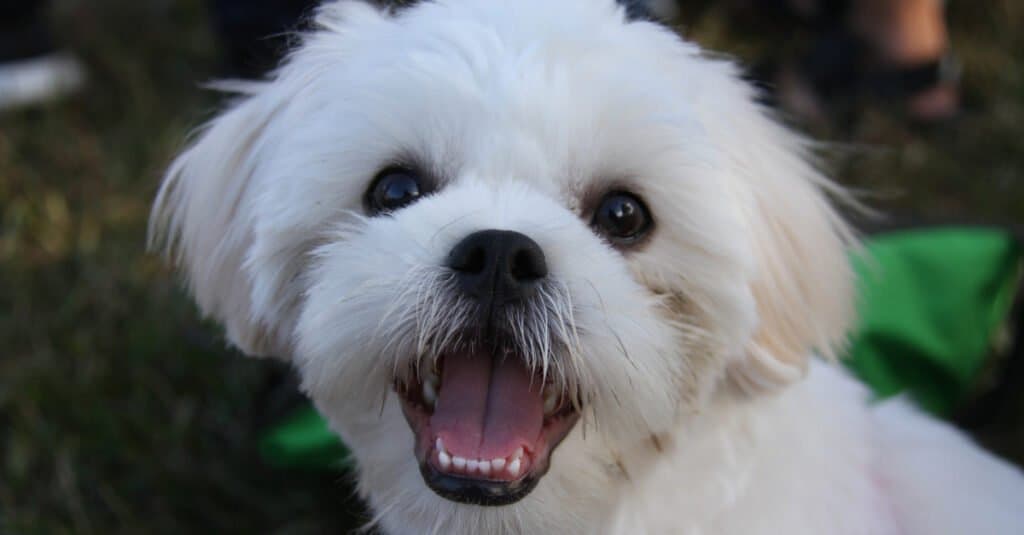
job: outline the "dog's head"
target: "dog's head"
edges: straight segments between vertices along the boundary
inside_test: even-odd
[[[229,340],[247,353],[288,358],[301,375],[303,387],[353,451],[361,489],[389,530],[555,532],[580,523],[613,500],[624,454],[679,425],[721,396],[754,395],[798,379],[812,350],[829,355],[841,341],[849,313],[850,278],[843,247],[847,232],[823,195],[830,187],[807,160],[808,145],[761,110],[731,64],[707,57],[663,27],[631,16],[615,0],[437,0],[390,13],[359,2],[330,2],[317,13],[316,26],[272,79],[240,88],[244,95],[206,128],[172,166],[155,205],[152,230],[169,245],[203,311],[224,323]]]

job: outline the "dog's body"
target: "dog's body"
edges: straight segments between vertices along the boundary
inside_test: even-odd
[[[814,365],[805,380],[764,403],[725,403],[703,415],[697,428],[678,431],[671,441],[662,438],[662,454],[649,446],[637,453],[638,462],[627,466],[634,481],[624,483],[615,518],[616,533],[671,533],[752,534],[756,533],[903,534],[1018,533],[1023,518],[1021,478],[1014,468],[986,454],[952,428],[928,418],[899,399],[868,409],[868,392],[848,375],[827,364]]]
[[[212,123],[171,168],[154,209],[153,230],[168,241],[202,309],[223,323],[230,341],[251,355],[276,355],[294,363],[306,391],[353,451],[360,491],[387,533],[1016,533],[1024,529],[1024,478],[950,429],[895,401],[871,409],[864,389],[830,364],[809,364],[811,354],[833,357],[851,321],[853,287],[846,255],[851,233],[826,201],[826,192],[843,195],[808,163],[808,144],[765,114],[729,63],[709,58],[658,24],[629,17],[614,0],[436,0],[391,13],[352,0],[328,3],[318,12],[317,26],[273,79],[240,88],[245,96]]]

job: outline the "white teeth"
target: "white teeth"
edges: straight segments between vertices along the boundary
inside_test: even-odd
[[[545,415],[551,414],[554,410],[558,401],[556,392],[552,388],[545,389],[543,410]]]
[[[489,460],[479,459],[470,459],[452,455],[446,450],[442,440],[439,436],[434,443],[437,454],[437,461],[439,468],[446,471],[451,470],[468,474],[478,473],[483,476],[488,476],[506,470],[508,475],[514,478],[519,476],[525,465],[524,457],[525,453],[522,447],[517,448],[513,454],[504,458],[500,457]]]
[[[433,408],[436,401],[437,395],[437,381],[436,377],[431,374],[424,378],[422,385],[422,396],[426,404]]]
[[[441,468],[447,470],[451,466],[452,462],[451,456],[446,452],[442,439],[439,436],[436,440],[435,447],[438,453],[438,460]]]
[[[511,476],[515,477],[519,475],[520,467],[521,465],[520,460],[518,457],[511,461],[508,465],[507,471]]]

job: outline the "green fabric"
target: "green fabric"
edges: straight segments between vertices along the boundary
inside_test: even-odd
[[[968,228],[933,228],[875,236],[866,243],[863,252],[852,260],[859,278],[859,323],[845,364],[881,398],[906,392],[922,406],[939,415],[947,414],[966,396],[986,361],[993,339],[1008,314],[1019,283],[1024,252],[1010,234],[996,229]],[[312,407],[305,407],[263,436],[260,449],[265,459],[275,466],[297,468],[347,468],[348,452]]]
[[[939,415],[947,415],[968,393],[989,355],[993,339],[1007,317],[1019,281],[1022,253],[1019,245],[1008,233],[995,229],[973,228],[933,228],[878,236],[865,243],[865,253],[853,259],[860,283],[859,322],[846,364],[881,397],[906,392],[923,407]]]
[[[312,406],[306,406],[299,409],[282,422],[264,434],[260,442],[260,454],[267,462],[278,467],[316,469],[332,468],[343,469],[348,467],[349,452]]]

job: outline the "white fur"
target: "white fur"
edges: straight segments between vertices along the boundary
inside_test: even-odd
[[[172,251],[203,311],[224,323],[229,340],[248,353],[289,359],[300,373],[304,388],[354,453],[360,490],[387,533],[869,533],[873,534],[1018,533],[1024,530],[1024,477],[956,433],[897,401],[872,408],[862,387],[830,364],[809,365],[808,354],[836,355],[852,317],[852,278],[846,258],[850,234],[825,197],[839,192],[810,163],[810,145],[760,109],[730,62],[710,57],[655,23],[627,21],[613,0],[436,0],[391,14],[353,0],[327,3],[291,59],[270,80],[240,86],[240,100],[211,122],[170,168],[153,210],[153,239]],[[446,287],[445,256],[464,235],[487,228],[513,229],[533,237],[544,251],[551,273],[542,298],[514,321],[525,359],[582,397],[583,418],[553,455],[550,471],[526,499],[505,507],[470,507],[440,498],[424,485],[412,453],[413,439],[390,385],[394,379],[444,347],[467,317]],[[586,200],[610,189],[627,189],[643,197],[656,224],[647,242],[633,250],[615,250],[589,228]],[[366,217],[361,200],[374,174],[397,159],[411,159],[442,182],[437,192],[390,216]]]

